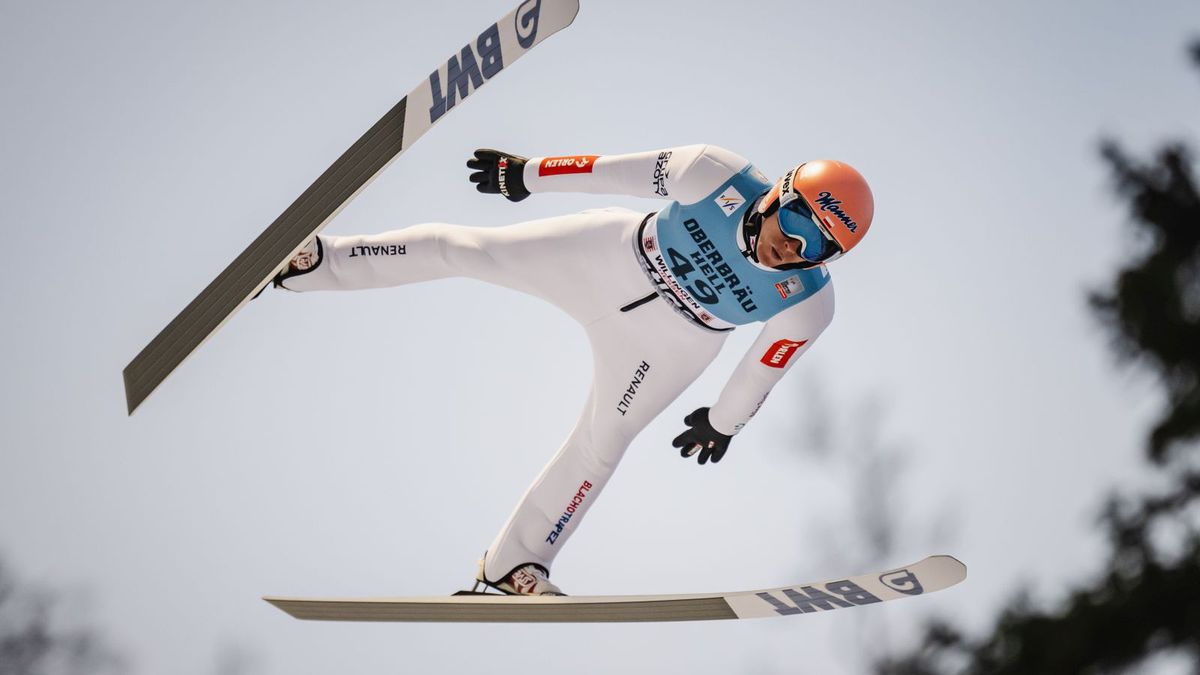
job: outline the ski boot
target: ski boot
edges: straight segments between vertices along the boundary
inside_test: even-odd
[[[484,574],[484,561],[480,559],[476,580],[476,589],[480,584],[498,590],[507,595],[523,595],[562,596],[566,595],[561,589],[550,581],[548,570],[539,564],[535,563],[527,563],[516,568],[500,580],[496,582],[488,581]]]
[[[278,288],[287,288],[281,283],[291,277],[302,275],[314,270],[321,264],[323,253],[323,246],[319,237],[314,237],[313,239],[305,243],[289,262],[287,266],[274,278],[273,285]]]

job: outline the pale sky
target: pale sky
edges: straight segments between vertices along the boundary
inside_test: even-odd
[[[0,556],[30,582],[88,592],[87,618],[134,658],[135,673],[211,674],[221,650],[248,649],[255,673],[544,672],[859,672],[861,661],[846,656],[864,624],[902,646],[922,618],[937,613],[976,626],[1020,587],[1051,596],[1094,571],[1103,545],[1090,528],[1107,485],[1143,483],[1139,443],[1158,403],[1151,382],[1116,366],[1084,301],[1134,249],[1096,145],[1110,134],[1141,155],[1174,138],[1200,148],[1200,82],[1183,49],[1200,31],[1195,2],[952,3],[615,1],[584,0],[575,24],[537,48],[442,120],[330,225],[328,233],[376,232],[430,220],[492,226],[603,205],[653,210],[662,204],[624,197],[540,194],[517,205],[473,192],[462,164],[477,146],[529,155],[624,152],[709,142],[743,154],[772,176],[810,158],[841,158],[859,167],[875,188],[876,222],[864,245],[832,266],[838,316],[714,468],[685,463],[669,445],[688,411],[711,403],[757,330],[739,329],[709,371],[636,440],[602,500],[556,563],[554,580],[574,595],[746,590],[874,571],[854,568],[848,487],[831,465],[797,455],[811,440],[795,430],[816,390],[849,426],[867,422],[870,396],[884,401],[883,438],[912,452],[897,490],[903,510],[891,567],[937,552],[957,555],[971,571],[961,587],[883,608],[735,623],[582,626],[366,625],[297,622],[259,600],[260,595],[439,595],[470,585],[477,559],[526,487],[572,427],[585,398],[591,366],[583,333],[566,315],[532,298],[464,279],[362,293],[289,295],[268,290],[170,378],[131,419],[125,416],[121,368],[363,131],[435,67],[516,2],[0,2],[0,212],[9,254],[0,270],[0,349],[8,358],[0,408]]]

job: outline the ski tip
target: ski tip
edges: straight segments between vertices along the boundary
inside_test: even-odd
[[[564,0],[564,4],[565,4],[572,8],[570,16],[567,20],[567,24],[570,25],[577,16],[580,8],[580,4],[579,0]]]
[[[520,22],[520,17],[536,16],[535,23],[542,23],[546,30],[542,31],[535,43],[558,32],[572,24],[578,14],[580,6],[579,0],[524,0],[515,11]]]
[[[929,559],[939,561],[943,564],[960,567],[965,573],[966,569],[966,564],[954,556],[949,554],[936,554],[929,556]]]
[[[555,31],[570,25],[577,16],[580,6],[579,0],[523,0],[516,10],[517,14],[522,14],[527,5],[535,5],[530,10],[539,14],[544,13],[557,19],[554,23],[558,26]]]
[[[967,569],[966,565],[954,556],[946,554],[938,554],[927,557],[921,564],[930,566],[936,569],[937,574],[947,582],[947,585],[952,585],[960,582],[966,579],[967,575]]]

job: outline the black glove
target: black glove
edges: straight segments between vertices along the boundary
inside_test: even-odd
[[[528,197],[530,193],[524,185],[523,173],[527,158],[491,149],[477,149],[474,154],[474,159],[468,160],[466,166],[473,171],[468,179],[476,184],[476,188],[480,193],[501,194],[511,201],[518,202]]]
[[[690,428],[675,438],[672,445],[681,449],[681,456],[688,459],[699,451],[699,464],[704,465],[710,458],[713,463],[719,462],[726,452],[732,437],[718,432],[711,425],[708,417],[709,407],[701,407],[696,410],[686,417],[684,421]]]

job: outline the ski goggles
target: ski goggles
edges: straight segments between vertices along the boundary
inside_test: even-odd
[[[795,194],[792,199],[781,205],[778,211],[778,220],[781,231],[789,238],[801,242],[802,246],[798,250],[798,255],[808,263],[823,263],[834,259],[843,252],[824,224],[807,205],[806,200]]]

